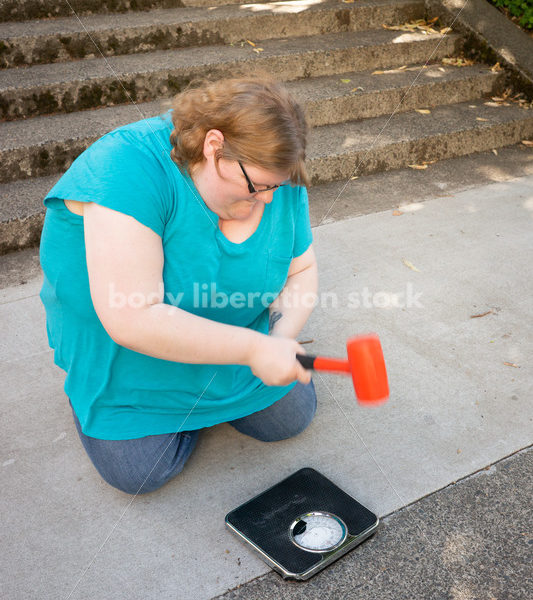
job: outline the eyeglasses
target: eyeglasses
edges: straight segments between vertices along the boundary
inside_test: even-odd
[[[251,194],[274,190],[282,186],[286,184],[284,183],[268,186],[259,186],[257,187],[253,184],[240,161],[237,161],[246,179],[248,185],[248,189]]]

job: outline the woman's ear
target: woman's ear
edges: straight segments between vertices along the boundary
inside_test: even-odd
[[[224,136],[220,130],[214,129],[210,129],[206,134],[204,141],[203,151],[205,159],[208,159],[215,156],[216,152],[223,146],[224,142]]]

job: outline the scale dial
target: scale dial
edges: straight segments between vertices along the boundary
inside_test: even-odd
[[[314,511],[298,517],[291,525],[290,530],[290,538],[297,546],[307,551],[316,552],[327,552],[339,547],[345,541],[348,532],[345,524],[340,518],[330,513],[319,511]]]

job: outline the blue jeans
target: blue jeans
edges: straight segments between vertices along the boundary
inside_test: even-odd
[[[155,491],[180,472],[193,451],[201,430],[148,436],[140,438],[124,440],[104,440],[86,436],[82,431],[77,415],[72,411],[76,427],[82,443],[89,457],[102,478],[113,487],[130,494],[141,494]],[[265,442],[278,441],[292,437],[303,431],[311,422],[315,414],[317,401],[313,381],[306,385],[298,383],[287,395],[269,407],[245,417],[229,422],[239,432]]]

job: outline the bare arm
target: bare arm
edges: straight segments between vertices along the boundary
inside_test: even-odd
[[[222,364],[238,364],[250,366],[253,372],[268,385],[285,385],[297,379],[306,383],[310,376],[295,359],[295,354],[304,351],[294,340],[275,339],[249,329],[223,324],[200,317],[164,303],[163,268],[164,258],[161,237],[129,216],[94,203],[84,206],[84,231],[91,297],[98,317],[109,335],[116,343],[137,352],[165,360],[187,363]],[[113,302],[112,293],[121,295],[122,302]]]
[[[270,306],[270,320],[271,328],[270,335],[295,339],[310,315],[316,303],[318,284],[318,272],[315,254],[312,245],[302,255],[293,259],[291,263],[286,284],[278,297]]]

